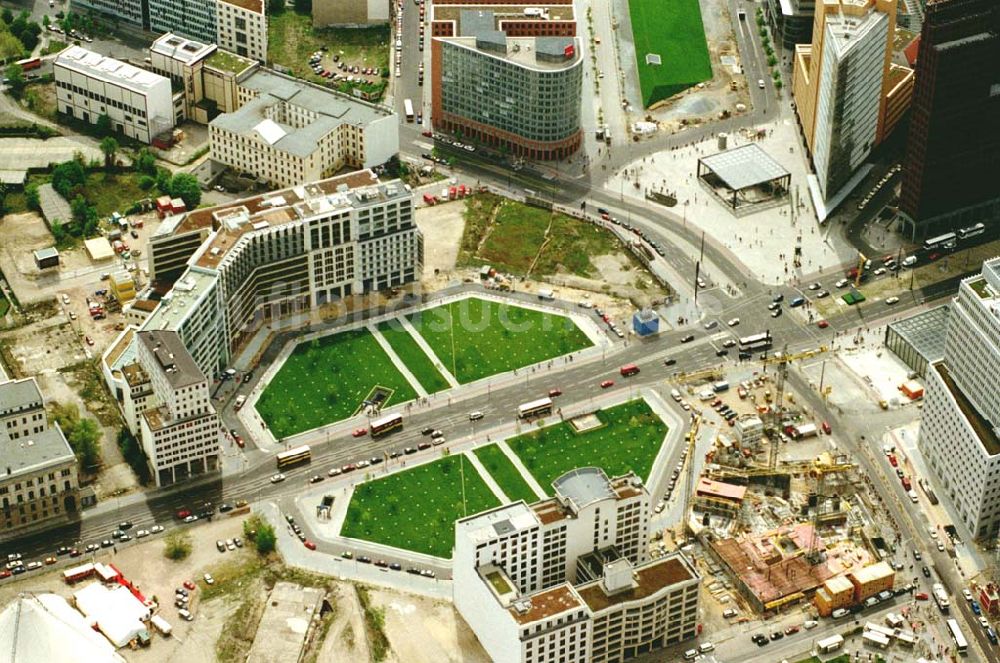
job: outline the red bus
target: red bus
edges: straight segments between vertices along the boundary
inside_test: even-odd
[[[628,377],[639,373],[640,369],[634,364],[628,364],[621,367],[620,370],[620,374],[624,377]]]
[[[42,63],[41,58],[31,58],[19,60],[14,64],[20,65],[23,71],[27,71],[35,69],[40,67]]]

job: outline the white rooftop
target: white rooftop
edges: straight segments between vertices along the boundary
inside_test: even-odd
[[[150,89],[164,81],[169,85],[169,80],[159,75],[112,58],[106,57],[78,46],[71,46],[57,55],[55,63],[86,75],[95,77],[127,87],[146,90]]]
[[[187,64],[196,63],[214,52],[218,48],[213,44],[205,44],[170,33],[166,33],[152,43],[149,51],[163,55]]]
[[[456,527],[459,533],[464,533],[466,537],[475,544],[487,542],[508,534],[539,525],[540,521],[537,516],[522,500],[514,503],[481,513],[466,519],[458,521]]]
[[[273,145],[288,133],[279,125],[271,119],[264,119],[253,128],[268,145]]]

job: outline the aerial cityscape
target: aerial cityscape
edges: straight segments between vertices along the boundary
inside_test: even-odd
[[[0,663],[626,663],[1000,662],[1000,2],[993,0],[223,0],[0,0]]]

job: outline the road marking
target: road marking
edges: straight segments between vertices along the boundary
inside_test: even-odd
[[[422,149],[427,150],[431,150],[435,147],[433,145],[423,141],[414,141],[414,145]]]

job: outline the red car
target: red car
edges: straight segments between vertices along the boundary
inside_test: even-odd
[[[352,434],[353,437],[358,438],[367,435],[368,431],[366,428],[358,428],[353,431]]]
[[[238,435],[238,434],[234,436],[234,440],[238,447],[242,448],[246,447],[242,437]]]
[[[784,635],[792,635],[799,632],[801,628],[797,625],[792,625],[785,629],[784,633],[786,634]]]
[[[193,582],[188,580],[183,582],[183,586],[190,591],[194,591],[196,588],[196,586]]]
[[[817,322],[817,327],[823,329],[827,328],[830,324],[824,319],[822,319]]]
[[[897,467],[898,465],[898,461],[895,455],[893,454],[889,454],[888,457],[889,462],[893,467]]]
[[[429,131],[424,131],[422,132],[422,136],[427,137],[433,137],[433,132],[428,130]]]
[[[92,338],[88,336],[85,336],[85,340],[87,344],[87,345],[92,346],[94,345],[94,342]]]
[[[316,544],[313,542],[309,540],[304,540],[303,544],[307,549],[312,550],[316,550]]]
[[[830,435],[832,431],[832,429],[830,425],[827,421],[823,421],[821,427],[824,433],[828,435]]]
[[[177,519],[183,520],[183,519],[189,517],[187,516],[193,515],[191,511],[187,509],[181,509],[175,513]]]
[[[560,389],[557,388],[549,390],[548,395],[551,398],[557,397],[562,395],[562,391]]]
[[[11,571],[5,568],[1,569],[0,570],[0,579],[11,577],[12,573]]]
[[[612,387],[614,385],[614,381],[612,380],[606,380],[602,382],[601,381],[600,386],[603,390],[604,389]]]
[[[421,450],[425,450],[431,448],[431,443],[426,442],[422,442],[418,444],[418,449]]]
[[[918,592],[914,594],[914,598],[917,600],[921,601],[925,601],[929,599],[929,597],[927,593],[923,592]]]

